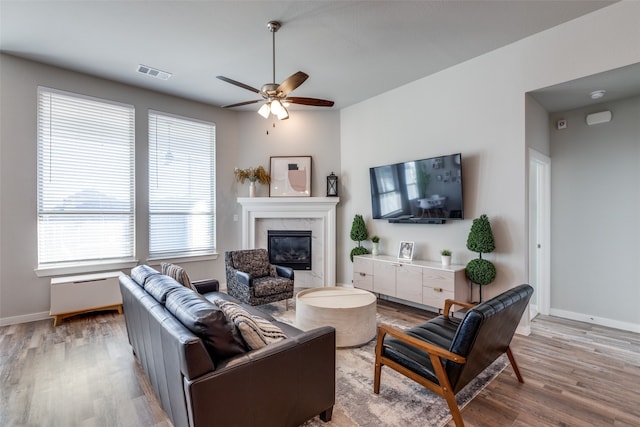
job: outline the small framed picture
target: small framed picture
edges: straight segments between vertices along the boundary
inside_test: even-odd
[[[413,257],[414,246],[414,242],[406,241],[402,241],[400,244],[398,255],[398,259],[403,260],[411,261]]]
[[[270,188],[270,197],[310,197],[311,193],[311,156],[286,157],[280,156],[272,156],[270,159],[270,175],[271,179]]]

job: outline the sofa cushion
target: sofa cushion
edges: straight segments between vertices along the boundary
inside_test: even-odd
[[[188,275],[185,270],[181,267],[177,265],[170,263],[161,263],[161,270],[162,274],[170,277],[175,280],[182,285],[195,291],[198,291],[192,284]]]
[[[224,313],[216,306],[201,295],[185,287],[171,291],[167,296],[165,306],[185,327],[202,339],[213,361],[217,362],[246,352],[242,340],[233,324],[228,321]]]
[[[257,278],[271,275],[271,270],[267,250],[265,249],[255,249],[253,250],[246,250],[234,251],[232,254],[233,267],[237,270],[249,273],[252,277]]]
[[[230,320],[236,325],[249,349],[253,350],[261,348],[271,343],[279,341],[287,337],[281,329],[267,320],[259,316],[252,315],[237,304],[233,302],[221,300],[215,300],[215,302]]]
[[[131,277],[139,286],[144,286],[147,280],[152,276],[160,274],[158,271],[147,265],[141,265],[134,267],[131,271]]]
[[[158,301],[162,304],[165,304],[167,296],[172,290],[184,288],[181,284],[177,282],[173,279],[164,275],[158,274],[148,278],[145,284],[144,289]]]

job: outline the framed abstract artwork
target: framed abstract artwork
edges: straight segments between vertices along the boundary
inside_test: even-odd
[[[270,159],[270,175],[271,179],[270,188],[270,197],[311,197],[311,166],[312,156],[287,157],[283,156],[272,156]]]

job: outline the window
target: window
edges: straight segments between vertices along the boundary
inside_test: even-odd
[[[38,127],[37,134],[38,156],[38,261],[39,267],[134,259],[134,107],[44,88],[38,88]]]
[[[207,255],[214,253],[216,240],[215,225],[215,124],[178,117],[150,110],[149,115],[149,254],[151,258],[162,258]]]

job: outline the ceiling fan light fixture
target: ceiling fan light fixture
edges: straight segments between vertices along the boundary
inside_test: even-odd
[[[282,107],[281,111],[277,114],[277,118],[280,120],[285,120],[289,118],[289,114],[286,108],[284,107]]]
[[[284,107],[282,105],[279,100],[275,99],[276,100],[271,101],[271,113],[277,116],[280,114]]]
[[[268,118],[271,111],[270,104],[271,103],[266,103],[262,105],[258,111],[258,115],[259,114],[266,119]]]

